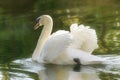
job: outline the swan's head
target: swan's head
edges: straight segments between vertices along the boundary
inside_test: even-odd
[[[34,27],[35,30],[39,28],[39,26],[42,26],[43,24],[43,26],[48,24],[48,26],[51,22],[52,24],[52,20],[51,16],[47,15],[43,15],[39,17],[36,19],[36,25]]]

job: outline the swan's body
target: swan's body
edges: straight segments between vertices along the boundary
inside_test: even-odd
[[[70,28],[70,33],[69,31],[61,30],[60,30],[56,32],[51,35],[50,35],[52,30],[53,24],[52,18],[48,15],[44,15],[37,18],[37,25],[35,27],[36,30],[39,26],[40,25],[44,25],[44,27],[42,31],[41,36],[39,37],[37,45],[32,56],[32,59],[40,63],[44,63],[61,64],[81,64],[85,65],[92,64],[98,64],[102,62],[103,60],[100,58],[91,54],[95,48],[96,49],[98,47],[97,40],[97,38],[95,30],[91,29],[88,27],[86,27],[83,25],[78,26],[77,24],[72,24]]]

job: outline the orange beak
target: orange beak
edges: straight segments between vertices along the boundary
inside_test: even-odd
[[[34,31],[35,30],[40,26],[39,23],[36,23],[34,27]]]

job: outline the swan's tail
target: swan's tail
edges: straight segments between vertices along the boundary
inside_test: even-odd
[[[68,48],[67,51],[69,58],[73,60],[77,58],[78,60],[79,58],[79,62],[83,65],[96,64],[102,64],[105,60],[103,58],[90,54],[87,53],[81,50],[74,49],[70,48]]]
[[[88,26],[80,25],[76,24],[72,24],[70,27],[70,29],[73,39],[73,44],[72,42],[71,47],[76,49],[80,49],[89,53],[91,53],[94,49],[98,48],[97,39],[96,31],[93,29],[92,29]]]

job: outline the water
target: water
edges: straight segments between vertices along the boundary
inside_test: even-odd
[[[70,80],[68,79],[73,80],[119,80],[120,75],[119,70],[120,72],[120,64],[119,59],[120,61],[120,56],[114,55],[105,55],[103,56],[99,56],[107,60],[101,65],[92,65],[86,66],[70,65],[50,65],[40,64],[33,62],[32,62],[31,58],[21,59],[15,60],[10,63],[5,65],[1,67],[1,71],[2,70],[0,74],[4,76],[0,76],[0,79],[11,80]]]
[[[95,0],[68,0],[62,0],[58,1],[50,0],[20,0],[22,1],[11,0],[7,1],[1,0],[0,3],[0,80],[120,80],[120,55],[119,57],[120,51],[120,9],[120,1],[118,0],[99,0],[101,1]],[[34,31],[33,28],[35,22],[34,22],[37,17],[41,15],[42,14],[48,14],[52,16],[53,18],[54,23],[54,27],[53,32],[57,30],[62,29],[69,30],[69,26],[73,23],[77,23],[86,25],[90,26],[96,30],[98,36],[99,44],[99,48],[92,53],[96,54],[101,57],[107,60],[108,61],[105,61],[103,65],[96,65],[82,66],[70,65],[64,66],[50,65],[38,64],[34,62],[31,61],[31,56],[36,45],[36,43],[42,29],[42,28],[37,29],[39,30]]]

